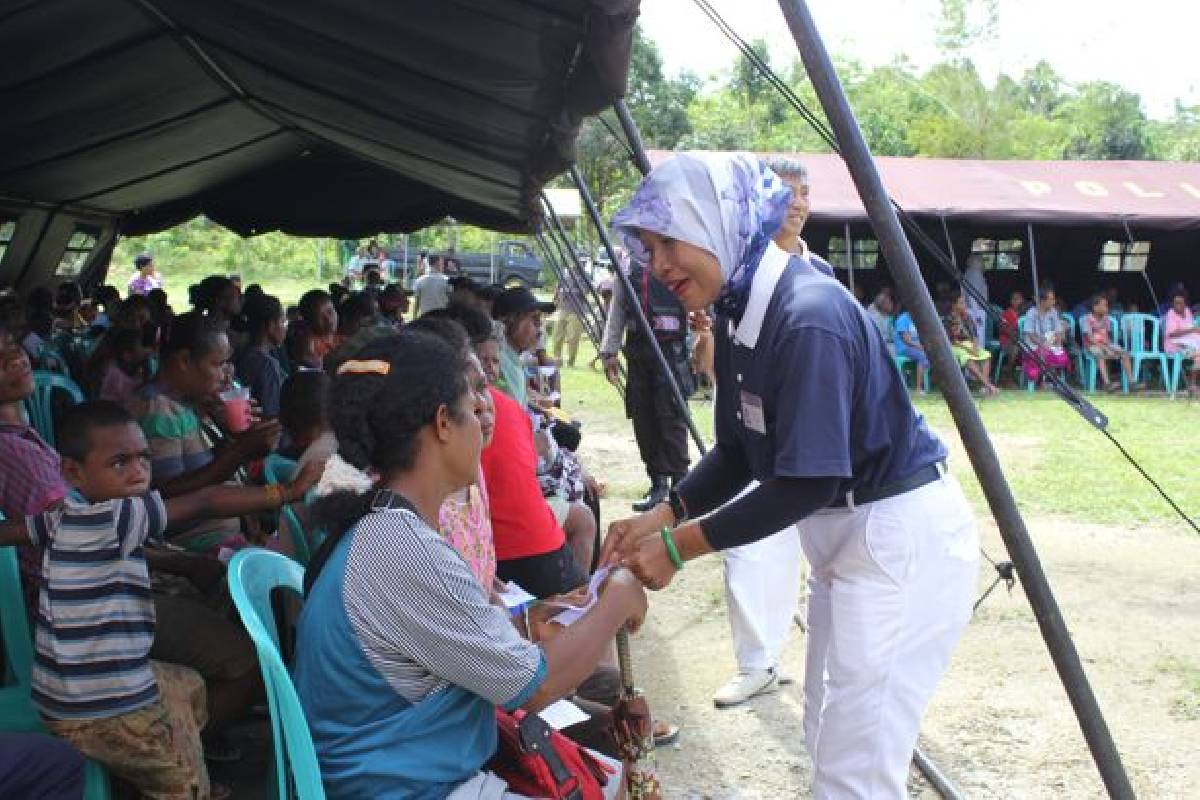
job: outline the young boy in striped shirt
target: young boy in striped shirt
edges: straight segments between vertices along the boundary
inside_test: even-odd
[[[209,798],[210,790],[199,733],[206,721],[203,682],[191,669],[149,660],[149,651],[154,638],[155,618],[143,545],[161,537],[168,524],[195,518],[233,516],[272,509],[299,498],[317,480],[324,465],[312,463],[288,486],[246,487],[215,485],[167,500],[150,488],[150,453],[142,430],[122,406],[99,400],[69,408],[57,432],[64,474],[74,491],[63,501],[40,514],[0,525],[0,544],[32,543],[44,546],[44,583],[39,592],[31,696],[50,730],[140,789],[142,796],[164,800]]]

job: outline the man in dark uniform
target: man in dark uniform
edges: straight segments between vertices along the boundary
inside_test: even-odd
[[[640,263],[632,262],[628,273],[637,297],[629,298],[620,279],[614,282],[613,297],[600,350],[606,373],[613,382],[618,374],[617,351],[624,331],[627,374],[625,402],[627,416],[631,419],[638,448],[651,482],[646,496],[632,506],[635,511],[644,512],[666,499],[674,483],[687,473],[690,464],[686,417],[675,401],[669,382],[654,354],[651,342],[636,322],[636,314],[627,303],[638,302],[654,329],[654,335],[668,361],[685,398],[694,391],[694,382],[689,366],[687,347],[687,314],[678,299],[650,274],[650,270]]]

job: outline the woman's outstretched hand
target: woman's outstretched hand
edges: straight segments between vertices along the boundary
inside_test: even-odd
[[[661,535],[643,537],[632,553],[626,556],[620,563],[628,569],[648,589],[658,591],[667,587],[678,571],[671,560]]]
[[[671,527],[675,523],[669,505],[661,504],[649,511],[634,517],[617,520],[610,524],[607,535],[602,546],[599,562],[600,566],[614,566],[634,553],[642,540],[651,536],[657,536],[663,527]]]

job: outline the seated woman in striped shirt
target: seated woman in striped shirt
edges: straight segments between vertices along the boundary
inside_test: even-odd
[[[106,400],[75,405],[65,413],[57,436],[65,476],[73,488],[71,494],[45,512],[0,525],[0,545],[31,543],[45,548],[35,627],[37,659],[32,670],[32,698],[48,729],[154,798],[207,798],[211,795],[198,732],[207,722],[203,681],[189,668],[151,661],[149,654],[155,636],[155,614],[143,545],[161,538],[170,522],[272,510],[303,495],[321,473],[322,464],[313,464],[290,485],[247,488],[219,485],[167,499],[150,489],[150,451],[141,428],[123,407]]]
[[[308,568],[308,596],[299,623],[295,670],[296,685],[315,743],[327,796],[341,798],[505,798],[505,782],[483,769],[497,748],[496,708],[537,710],[568,694],[594,670],[620,628],[639,626],[647,609],[644,591],[626,570],[615,570],[589,612],[553,638],[538,645],[521,638],[504,609],[493,604],[466,562],[435,527],[445,498],[475,481],[480,468],[482,396],[466,379],[468,356],[430,332],[409,330],[371,343],[340,367],[333,382],[332,421],[341,450],[318,494],[335,484],[347,486],[318,500],[315,511],[330,534]]]

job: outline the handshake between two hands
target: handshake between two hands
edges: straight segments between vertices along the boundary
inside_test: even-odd
[[[660,504],[649,511],[636,516],[615,521],[610,525],[600,554],[599,563],[601,567],[613,567],[622,566],[630,570],[647,589],[661,590],[669,584],[678,570],[674,564],[661,534],[662,529],[674,527],[674,516],[668,504]]]

